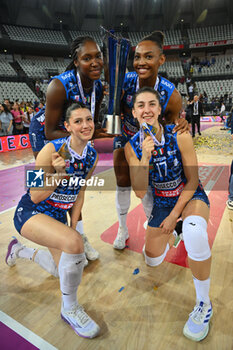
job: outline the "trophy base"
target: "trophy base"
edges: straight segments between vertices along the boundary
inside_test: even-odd
[[[105,128],[107,129],[107,133],[110,134],[121,134],[121,121],[120,116],[116,115],[105,115]]]

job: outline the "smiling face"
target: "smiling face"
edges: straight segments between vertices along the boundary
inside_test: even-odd
[[[77,57],[78,57],[74,62],[74,63],[78,70],[81,78],[81,80],[86,79],[93,81],[94,80],[98,80],[100,77],[102,71],[103,65],[103,63],[102,54],[98,45],[93,41],[86,41],[81,47],[81,48],[77,50]]]
[[[165,58],[164,54],[162,54],[159,48],[154,41],[147,40],[143,41],[138,44],[135,51],[134,62],[133,61],[134,68],[137,73],[139,77],[139,79],[146,79],[153,78],[157,77],[159,67],[165,62]]]
[[[65,126],[68,132],[78,138],[82,141],[86,141],[86,142],[92,138],[94,131],[94,122],[90,112],[89,109],[85,108],[79,108],[72,111],[68,122],[65,121]]]
[[[158,127],[159,123],[158,122],[158,118],[161,112],[161,108],[157,95],[151,92],[143,92],[139,94],[138,94],[136,98],[132,112],[134,117],[137,119],[140,125],[144,122],[145,122],[156,127]]]

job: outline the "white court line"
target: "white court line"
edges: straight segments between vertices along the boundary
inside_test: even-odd
[[[4,312],[0,311],[0,321],[14,331],[32,344],[37,347],[41,350],[59,350],[53,346],[25,327],[12,318],[6,314]]]
[[[5,213],[11,210],[16,208],[18,206],[14,206],[12,207],[2,211],[0,211],[0,215]],[[94,174],[93,176],[99,175],[104,173],[108,171],[113,169],[114,168],[111,168],[107,169],[101,172]],[[23,196],[25,193],[27,192],[23,193]]]
[[[14,206],[12,207],[7,209],[3,211],[0,211],[0,215],[9,211],[16,208],[16,206]]]
[[[208,182],[204,187],[205,191],[207,195],[208,196],[211,191],[216,183],[217,183],[218,180],[222,174],[224,170],[224,168],[221,169],[218,174],[216,173],[218,172],[219,167],[218,169],[217,167],[217,171],[214,172],[211,176],[211,178]],[[217,174],[217,178],[213,180],[212,178]]]

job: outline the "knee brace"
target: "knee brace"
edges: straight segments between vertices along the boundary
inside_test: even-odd
[[[188,217],[184,219],[183,224],[183,238],[185,247],[189,258],[195,261],[203,261],[209,259],[211,255],[211,253],[208,241],[207,228],[207,222],[201,216],[197,216],[193,215]]]
[[[152,267],[159,266],[163,261],[164,260],[169,249],[169,245],[168,242],[164,252],[161,256],[155,257],[148,257],[146,254],[145,249],[145,245],[143,248],[143,252],[145,259],[146,264]]]
[[[62,294],[70,294],[74,293],[77,289],[78,285],[80,284],[85,260],[85,255],[84,253],[80,254],[69,254],[62,252],[59,264],[60,288],[61,287]]]
[[[153,198],[151,188],[152,187],[148,186],[147,192],[144,197],[143,197],[141,201],[142,201],[142,206],[143,204],[144,211],[146,215],[147,219],[149,219],[153,208]]]

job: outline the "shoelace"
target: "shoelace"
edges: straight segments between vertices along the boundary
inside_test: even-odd
[[[117,240],[123,242],[125,242],[125,233],[121,231],[120,231],[117,236]]]
[[[88,241],[84,243],[85,249],[85,251],[93,252],[93,253],[97,251],[92,247]]]
[[[202,303],[198,304],[200,305],[195,305],[194,309],[190,314],[190,315],[192,318],[193,319],[197,322],[203,322],[205,316],[206,306]]]
[[[90,321],[90,318],[89,317],[84,310],[82,306],[78,306],[75,313],[76,313],[76,315],[79,319],[82,325],[84,325]]]

